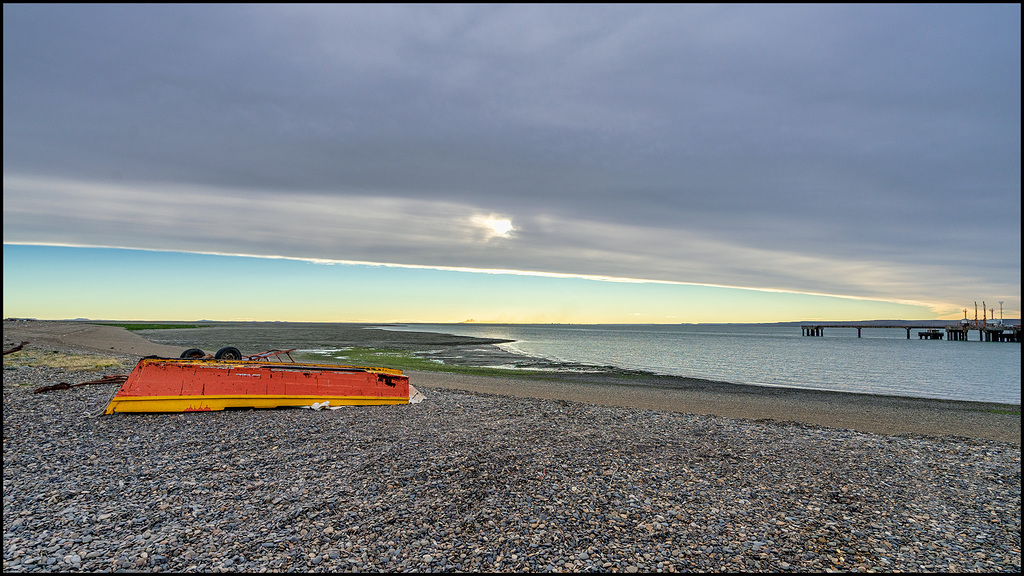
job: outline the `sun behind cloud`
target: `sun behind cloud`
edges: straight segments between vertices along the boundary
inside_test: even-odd
[[[486,235],[485,239],[489,240],[496,237],[505,238],[511,237],[513,233],[516,229],[513,225],[511,219],[493,214],[488,215],[474,215],[471,220],[474,225],[482,228]]]
[[[514,229],[510,219],[490,219],[487,223],[492,228],[496,235],[503,236],[508,236]]]

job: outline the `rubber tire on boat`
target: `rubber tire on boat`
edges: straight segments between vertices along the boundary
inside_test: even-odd
[[[201,358],[205,356],[205,352],[200,349],[194,348],[183,351],[179,358]]]
[[[215,359],[222,360],[241,360],[242,356],[240,352],[237,348],[233,347],[224,347],[217,351],[215,355]]]

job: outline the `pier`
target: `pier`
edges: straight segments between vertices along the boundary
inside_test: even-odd
[[[944,335],[948,341],[967,341],[972,339],[970,332],[978,331],[978,341],[993,342],[1021,342],[1021,325],[1008,325],[968,323],[964,323],[937,328],[933,325],[841,324],[810,324],[801,326],[802,336],[823,337],[825,328],[856,328],[858,338],[862,338],[862,329],[868,328],[875,329],[904,329],[906,333],[906,339],[911,339],[911,330],[921,330],[918,334],[920,339],[937,340],[942,340]]]
[[[987,326],[955,325],[946,327],[945,331],[948,340],[959,341],[965,341],[969,340],[969,332],[975,330],[979,332],[979,341],[994,342],[1021,342],[1021,325],[1009,326],[991,325]]]

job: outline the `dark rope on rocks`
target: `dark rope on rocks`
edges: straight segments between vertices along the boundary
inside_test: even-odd
[[[5,355],[16,352],[21,351],[24,346],[31,343],[27,341],[23,341],[18,345],[12,348],[3,351],[3,355]]]
[[[66,390],[75,387],[98,384],[108,384],[123,383],[127,380],[127,376],[121,375],[107,375],[97,380],[89,381],[76,384],[71,384],[63,382],[53,385],[45,386],[35,389],[33,393],[39,393],[58,390]]]

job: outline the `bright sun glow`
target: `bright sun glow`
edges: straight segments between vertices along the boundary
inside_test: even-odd
[[[510,219],[501,219],[491,218],[487,220],[488,227],[489,225],[498,236],[506,236],[514,229]]]
[[[486,239],[490,239],[496,237],[508,238],[515,229],[510,219],[492,214],[488,215],[479,215],[473,216],[471,220],[473,224],[485,230]]]

